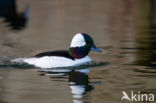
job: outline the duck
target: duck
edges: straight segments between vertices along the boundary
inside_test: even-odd
[[[72,39],[70,46],[68,50],[59,50],[44,52],[40,53],[28,58],[17,58],[12,60],[11,62],[18,63],[26,63],[30,65],[32,65],[36,67],[43,68],[49,68],[66,67],[77,66],[91,62],[92,62],[92,60],[88,55],[90,51],[101,52],[102,52],[102,50],[96,47],[92,38],[89,34],[85,33],[77,33]]]

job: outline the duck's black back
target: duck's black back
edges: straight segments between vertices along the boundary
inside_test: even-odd
[[[52,51],[40,53],[34,56],[34,57],[38,57],[39,59],[39,57],[48,56],[54,56],[65,57],[73,60],[75,59],[71,56],[70,55],[68,51],[66,50],[58,50],[56,51]]]

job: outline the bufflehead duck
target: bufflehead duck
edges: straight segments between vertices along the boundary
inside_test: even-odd
[[[69,50],[61,50],[46,52],[40,53],[32,57],[28,58],[19,58],[12,60],[12,62],[21,63],[27,63],[31,65],[33,65],[37,67],[43,68],[47,68],[64,67],[75,66],[80,65],[86,63],[88,63],[92,61],[90,57],[88,56],[87,56],[90,51],[103,52],[98,48],[96,47],[93,40],[88,34],[84,33],[77,33],[73,38],[71,42],[71,44]]]

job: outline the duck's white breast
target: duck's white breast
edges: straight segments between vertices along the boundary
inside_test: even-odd
[[[73,60],[68,58],[63,57],[51,56],[44,56],[46,57],[36,58],[28,58],[24,60],[24,62],[35,66],[37,67],[44,68],[50,68],[61,67],[65,67],[79,65],[87,62],[91,62],[91,61],[90,57],[87,56],[81,59],[77,59]]]

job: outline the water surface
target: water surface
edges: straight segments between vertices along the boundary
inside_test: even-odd
[[[28,23],[24,28],[18,30],[13,28],[10,21],[6,21],[4,16],[0,15],[0,61],[4,61],[4,57],[10,58],[21,57],[29,57],[38,53],[51,50],[64,49],[68,49],[72,38],[75,33],[81,32],[85,32],[91,35],[94,39],[96,46],[103,50],[101,54],[92,52],[88,55],[97,63],[107,63],[107,65],[89,67],[66,71],[62,70],[60,72],[52,70],[48,71],[41,71],[33,67],[28,69],[24,65],[20,66],[7,64],[3,62],[0,63],[0,102],[3,103],[121,103],[122,91],[130,92],[131,91],[139,91],[143,93],[152,93],[156,95],[156,41],[156,4],[155,0],[122,0],[118,1],[110,0],[81,0],[77,1],[69,0],[45,0],[47,1],[39,0],[20,0],[15,2],[17,7],[16,13],[17,15],[24,11],[29,3],[30,9],[30,15]]]

